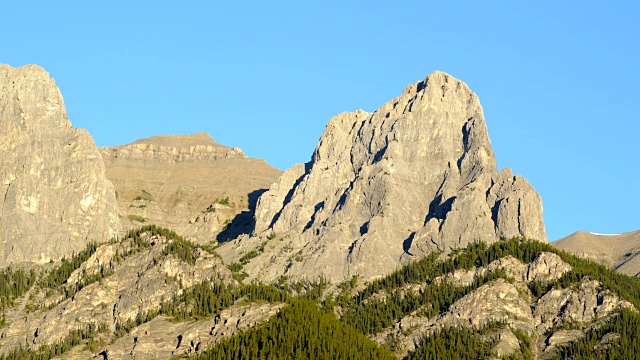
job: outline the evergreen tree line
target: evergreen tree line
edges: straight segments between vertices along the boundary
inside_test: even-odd
[[[38,283],[42,288],[57,289],[62,287],[73,271],[79,268],[90,256],[94,254],[98,247],[97,242],[89,242],[86,248],[78,253],[74,253],[70,258],[63,257],[59,265],[53,269],[39,280]]]
[[[617,316],[613,317],[604,325],[596,329],[591,329],[584,338],[572,342],[566,346],[562,347],[558,354],[556,355],[556,359],[599,359],[606,360],[610,359],[625,360],[634,360],[640,358],[640,314],[632,310],[626,309],[622,309]],[[614,338],[607,344],[599,344],[603,336],[610,333],[614,333]]]
[[[366,301],[355,302],[347,307],[342,316],[342,321],[352,326],[366,335],[378,333],[389,327],[408,314],[420,309],[420,315],[429,318],[437,315],[447,310],[453,303],[481,286],[499,278],[508,278],[503,271],[498,270],[477,278],[470,286],[457,286],[448,282],[430,283],[417,293],[400,289],[395,289],[383,299],[374,299],[370,298]],[[325,306],[329,306],[325,300]]]
[[[257,283],[236,285],[232,284],[226,284],[212,280],[200,283],[188,289],[168,300],[163,300],[157,309],[138,314],[135,319],[120,322],[116,324],[115,338],[119,338],[137,326],[147,322],[159,315],[165,315],[173,318],[178,321],[202,319],[217,315],[223,310],[229,308],[241,299],[247,302],[259,302],[280,303],[287,302],[292,298],[291,294],[272,285],[265,285]]]
[[[616,272],[592,261],[583,259],[559,250],[546,243],[519,239],[496,242],[490,246],[483,243],[472,244],[466,249],[439,263],[435,261],[437,255],[433,254],[420,261],[408,265],[388,276],[370,284],[361,292],[352,298],[342,319],[364,333],[374,333],[400,319],[399,315],[414,307],[426,307],[422,310],[426,316],[433,316],[437,314],[434,306],[443,295],[447,300],[439,310],[444,311],[458,296],[450,296],[452,288],[446,285],[439,288],[429,284],[429,280],[455,270],[484,266],[496,260],[509,255],[525,263],[531,262],[543,252],[549,252],[557,254],[574,268],[559,279],[549,283],[535,282],[529,285],[534,295],[540,297],[553,288],[568,288],[585,279],[597,279],[607,289],[632,303],[640,310],[640,281],[635,278]],[[562,349],[558,358],[595,359],[633,359],[640,358],[640,342],[637,347],[627,344],[635,344],[640,336],[640,314],[624,309],[619,319],[615,318],[608,325],[590,333],[588,337],[573,343]],[[482,351],[482,347],[470,346],[476,350],[466,353],[459,347],[437,348],[437,344],[457,343],[451,336],[465,338],[467,343],[474,345],[474,341],[469,339],[469,330],[459,329],[451,329],[444,332],[434,334],[423,341],[421,346],[412,354],[411,358],[445,359],[450,358],[484,358],[487,353]],[[523,354],[512,358],[533,359],[531,339],[525,334],[517,332]],[[416,294],[420,297],[415,304],[415,294],[409,293],[405,296],[401,291],[395,290],[407,285],[422,282],[428,283],[424,291],[430,294]],[[594,348],[603,335],[612,331],[620,334],[620,338],[594,352]],[[383,304],[378,300],[369,299],[372,295],[382,290],[391,295],[387,297]],[[497,276],[506,278],[503,273]]]
[[[13,269],[10,267],[0,270],[0,311],[2,314],[0,318],[0,327],[6,326],[6,309],[14,304],[14,300],[26,293],[34,284],[37,278],[36,272],[32,269],[27,272],[23,269]]]
[[[223,310],[230,307],[238,300],[243,299],[247,302],[260,302],[279,303],[286,302],[291,298],[290,294],[271,285],[263,285],[258,283],[234,285],[228,285],[212,281],[207,281],[197,285],[168,301],[163,301],[159,313],[173,317],[178,321],[190,319],[198,319],[213,316],[218,314]]]
[[[364,335],[377,333],[387,328],[407,314],[419,309],[422,315],[431,317],[447,310],[451,304],[478,287],[497,278],[508,279],[504,272],[498,271],[479,278],[469,287],[458,287],[445,283],[433,283],[433,279],[456,270],[467,269],[486,265],[505,256],[511,256],[525,263],[531,262],[543,252],[556,253],[573,266],[573,270],[549,285],[534,283],[532,287],[538,286],[538,297],[553,287],[565,287],[574,285],[586,277],[597,279],[608,289],[624,298],[637,303],[639,298],[640,282],[636,279],[611,271],[602,266],[560,251],[545,243],[519,239],[512,239],[489,244],[479,242],[456,252],[444,261],[437,261],[438,254],[432,254],[421,260],[407,265],[384,278],[372,282],[352,298],[348,295],[353,288],[356,277],[340,285],[342,292],[336,298],[330,297],[323,301],[324,315],[337,320],[331,309],[337,305],[344,309],[340,321],[343,326]],[[265,326],[254,328],[225,340],[200,356],[204,359],[240,358],[357,358],[351,355],[319,352],[304,353],[299,349],[290,345],[294,339],[303,341],[306,347],[314,348],[318,338],[306,336],[299,326],[310,321],[310,316],[294,312],[284,312],[290,306],[283,308],[282,315],[273,319]],[[451,328],[434,333],[424,339],[415,351],[408,358],[449,359],[476,359],[489,358],[493,342],[486,337],[481,336],[482,330]],[[524,333],[516,332],[520,345],[520,354],[508,358],[532,359],[533,355],[531,339]],[[611,348],[617,348],[618,353],[606,353],[610,358],[626,350],[619,344],[630,342],[640,337],[633,331],[616,328],[622,336]],[[594,339],[611,330],[603,329],[601,334],[594,333],[586,345],[572,344],[573,347],[582,346],[585,352],[593,348]],[[407,284],[426,284],[420,293],[413,293],[404,289]],[[372,295],[382,292],[386,294],[385,300],[376,300]],[[640,324],[630,322],[622,327],[640,329]],[[579,353],[576,349],[563,351],[564,357]],[[278,332],[271,333],[273,324],[278,323]],[[635,350],[631,350],[627,358],[635,358]],[[626,317],[639,316],[625,310]],[[345,338],[340,344],[350,344]],[[281,352],[274,352],[273,348],[279,348]],[[364,358],[377,358],[365,354]]]
[[[488,329],[495,330],[496,325],[489,325],[485,329],[451,328],[443,329],[423,338],[418,347],[413,351],[408,354],[407,359],[458,360],[468,360],[487,359],[492,356],[491,350],[497,343],[497,337],[488,338],[484,336]]]
[[[395,289],[410,284],[420,284],[458,270],[469,270],[476,267],[485,266],[494,261],[509,255],[525,263],[531,262],[543,252],[551,252],[558,253],[558,250],[547,244],[537,241],[514,238],[509,240],[495,242],[489,246],[484,242],[477,242],[469,245],[463,250],[459,248],[443,261],[438,261],[439,253],[432,253],[421,259],[404,266],[385,277],[372,282],[356,296],[356,302],[360,302],[372,295],[383,291],[390,293]]]
[[[417,310],[424,316],[432,317],[448,309],[450,305],[468,293],[497,278],[508,278],[503,272],[497,271],[479,278],[469,286],[461,287],[442,282],[434,282],[435,278],[457,270],[484,266],[495,260],[510,255],[525,263],[531,262],[544,251],[559,254],[574,269],[549,285],[534,282],[530,287],[535,296],[541,296],[553,287],[566,287],[574,285],[586,277],[599,280],[603,286],[640,308],[640,281],[612,271],[601,265],[568,254],[541,242],[516,239],[488,244],[480,242],[458,251],[443,261],[437,261],[438,254],[432,254],[423,259],[407,265],[386,277],[369,283],[363,290],[351,297],[351,292],[358,281],[355,277],[340,285],[342,291],[337,297],[321,298],[328,284],[324,279],[317,283],[299,282],[290,285],[226,284],[214,281],[206,281],[162,302],[156,310],[141,314],[136,318],[116,325],[116,337],[123,335],[133,328],[162,314],[181,320],[198,319],[214,316],[242,299],[248,302],[261,301],[288,303],[279,314],[261,326],[255,327],[226,339],[200,355],[201,359],[218,359],[235,358],[241,359],[383,358],[390,356],[390,352],[368,339],[366,335],[377,333],[389,327],[404,316]],[[632,358],[639,353],[632,343],[639,338],[640,315],[623,309],[619,317],[601,329],[590,332],[586,338],[562,348],[561,356],[587,359]],[[410,358],[449,359],[486,358],[492,346],[491,342],[481,336],[481,330],[457,329],[441,330],[425,338],[417,349],[410,354]],[[173,240],[174,245],[165,247],[163,255],[174,254],[184,261],[195,263],[195,245],[169,230],[150,225],[126,234],[133,244],[129,251],[137,251],[151,245],[140,236],[145,232],[161,235]],[[74,266],[78,267],[92,250],[89,246],[86,250],[74,256],[49,274],[45,284],[64,283]],[[583,355],[594,349],[602,335],[612,331],[621,335],[607,347],[600,347],[594,358]],[[22,289],[30,287],[36,276],[24,273],[9,281]],[[524,334],[518,334],[524,359],[531,357],[531,340]],[[423,284],[422,290],[416,293],[405,290],[409,284]],[[336,305],[343,309],[340,319],[332,312]],[[376,299],[373,294],[386,293],[385,300]],[[1,295],[12,291],[8,285],[2,287]],[[3,279],[14,278],[0,272],[0,285]],[[86,332],[71,337],[89,337]]]
[[[219,344],[199,354],[196,358],[200,360],[217,359],[297,359],[301,360],[310,359],[396,359],[394,355],[351,327],[337,319],[334,315],[321,311],[316,304],[308,300],[292,298],[287,306],[265,324],[221,340]]]

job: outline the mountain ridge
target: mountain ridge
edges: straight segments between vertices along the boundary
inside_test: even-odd
[[[640,276],[640,230],[633,231],[619,234],[601,234],[588,232],[580,230],[568,236],[550,243],[555,247],[569,252],[582,257],[594,260],[606,266],[628,275],[637,277]]]
[[[330,120],[309,163],[296,165],[282,174],[264,161],[247,158],[239,149],[217,144],[208,134],[149,137],[120,147],[70,146],[94,161],[58,175],[65,178],[79,169],[105,176],[80,180],[112,193],[125,231],[117,237],[104,236],[50,264],[0,268],[0,360],[36,358],[96,359],[215,358],[448,358],[533,359],[634,357],[640,350],[637,340],[640,336],[640,281],[546,244],[541,198],[524,178],[506,169],[499,172],[478,98],[464,83],[439,70],[413,85],[372,114],[362,111],[340,114]],[[57,87],[35,86],[33,108],[40,119],[72,129],[60,107],[41,101],[39,90],[57,92]],[[22,156],[27,167],[40,168],[39,152],[4,151]],[[10,111],[0,119],[20,124],[21,112]],[[18,139],[36,139],[57,137],[33,131]],[[176,227],[182,235],[151,223]],[[589,234],[608,241],[617,237]],[[63,166],[70,160],[57,156]],[[35,213],[46,221],[48,214]]]

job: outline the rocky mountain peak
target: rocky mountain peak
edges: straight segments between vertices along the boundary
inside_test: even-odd
[[[0,184],[0,191],[3,195],[0,202],[0,266],[15,262],[34,261],[45,262],[84,248],[88,241],[105,241],[116,233],[117,217],[114,188],[104,175],[104,164],[92,138],[84,129],[74,129],[68,119],[62,96],[54,81],[44,69],[34,64],[16,68],[6,65],[0,65]]]
[[[325,276],[332,280],[341,280],[357,274],[369,278],[380,276],[415,258],[433,251],[447,251],[480,239],[490,242],[516,235],[546,241],[540,197],[523,177],[513,175],[510,169],[498,172],[481,105],[477,97],[466,84],[443,72],[434,72],[422,81],[409,85],[401,95],[389,101],[372,114],[362,111],[341,114],[330,120],[309,163],[292,167],[259,200],[256,210],[256,238],[273,233],[291,239],[285,247],[296,252],[298,261],[255,262],[255,274],[272,280],[283,274],[294,276]]]

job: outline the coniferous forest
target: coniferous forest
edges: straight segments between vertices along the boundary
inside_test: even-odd
[[[212,317],[239,301],[286,303],[279,313],[263,324],[226,338],[198,354],[199,359],[394,359],[397,344],[390,338],[382,347],[370,337],[387,329],[403,317],[417,311],[423,316],[431,318],[447,310],[451,304],[483,285],[499,278],[511,280],[503,271],[495,271],[479,277],[467,287],[433,280],[456,270],[484,266],[507,255],[528,264],[543,252],[554,252],[574,268],[557,280],[544,284],[536,282],[530,284],[531,295],[539,297],[551,289],[571,287],[585,278],[596,279],[607,289],[640,308],[640,281],[610,270],[599,264],[570,255],[541,242],[518,239],[512,239],[488,245],[481,242],[457,251],[440,261],[437,253],[409,264],[383,278],[368,283],[356,292],[357,277],[336,286],[330,295],[325,291],[332,286],[325,281],[270,284],[226,284],[213,280],[203,282],[170,299],[163,299],[157,311],[141,314],[135,319],[117,325],[112,341],[129,332],[136,326],[162,315],[181,321]],[[640,316],[636,311],[624,309],[602,326],[590,329],[585,337],[561,347],[555,356],[559,359],[636,359],[640,351]],[[485,335],[509,324],[495,323],[480,329],[448,328],[426,334],[415,349],[407,354],[408,359],[478,359],[489,358],[496,339]],[[46,290],[65,286],[64,279],[94,252],[97,245],[92,243],[84,250],[52,269],[39,275],[32,271],[6,269],[0,272],[1,298],[0,306],[4,310],[34,285]],[[107,331],[105,325],[80,327],[59,342],[33,351],[18,349],[3,355],[0,359],[15,359],[48,358],[59,355],[80,344],[90,344],[96,334]],[[164,255],[172,254],[187,262],[194,262],[193,253],[196,245],[165,229],[149,226],[127,234],[132,241],[130,252],[142,251],[147,245],[138,237],[146,231],[172,238],[173,242],[162,251]],[[531,340],[528,334],[516,332],[521,348],[520,355],[505,358],[532,359]],[[405,290],[411,284],[421,284],[421,290],[416,292]],[[614,333],[606,344],[602,344],[603,335]],[[80,289],[67,289],[68,296]],[[109,276],[108,270],[98,276]]]

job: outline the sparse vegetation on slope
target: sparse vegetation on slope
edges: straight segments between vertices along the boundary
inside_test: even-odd
[[[67,259],[66,257],[62,258],[60,265],[59,265],[38,281],[39,285],[44,288],[55,289],[60,289],[69,277],[73,271],[77,269],[95,253],[99,245],[94,242],[90,242],[85,249]]]
[[[141,222],[139,223],[143,223],[147,220],[143,217],[138,215],[132,214],[131,214],[127,216],[128,219],[132,221]]]
[[[0,327],[5,326],[5,312],[7,307],[13,306],[14,300],[26,293],[32,287],[35,282],[37,277],[35,272],[32,268],[28,272],[22,269],[13,269],[11,267],[0,270]]]
[[[193,265],[197,259],[196,248],[204,248],[215,255],[213,248],[192,243],[171,230],[153,225],[148,225],[137,229],[132,229],[120,240],[114,238],[107,244],[114,244],[128,242],[126,251],[121,252],[117,250],[111,261],[115,263],[119,263],[126,258],[152,247],[151,243],[142,237],[143,235],[164,237],[170,241],[161,253],[166,256],[171,254],[183,261]],[[48,295],[57,292],[62,292],[62,296],[58,302],[69,298],[85,287],[101,280],[113,273],[113,265],[103,264],[98,272],[91,274],[83,274],[79,281],[72,284],[66,283],[71,274],[76,270],[94,254],[99,246],[96,242],[90,242],[85,249],[69,258],[64,258],[58,266],[38,279],[39,286],[44,289]]]
[[[584,338],[573,342],[562,348],[556,357],[558,359],[601,359],[634,360],[640,358],[640,344],[637,339],[640,339],[640,314],[627,309],[622,309],[619,315],[613,318],[600,328],[589,331]],[[605,339],[608,334],[609,340]]]
[[[108,331],[107,325],[103,324],[98,325],[91,324],[81,327],[75,330],[70,331],[68,335],[61,340],[53,344],[46,344],[33,351],[31,349],[24,347],[17,348],[10,351],[6,354],[0,354],[0,360],[47,360],[64,354],[76,346],[84,344],[89,348],[95,347],[93,341],[98,333],[104,333]]]
[[[363,333],[368,335],[377,333],[392,325],[398,320],[416,310],[420,310],[422,316],[431,317],[445,311],[456,301],[481,286],[499,278],[507,278],[503,271],[497,271],[476,279],[471,286],[456,286],[448,282],[436,283],[431,283],[418,293],[401,289],[392,290],[389,296],[382,299],[370,299],[366,302],[355,302],[348,306],[342,317],[344,322],[354,327]]]

